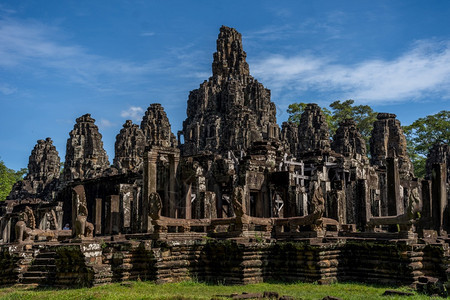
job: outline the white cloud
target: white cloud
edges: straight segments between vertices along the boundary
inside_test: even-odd
[[[9,95],[14,93],[18,90],[16,88],[11,86],[7,84],[4,84],[0,83],[0,93],[4,94],[5,95]]]
[[[116,125],[112,122],[106,119],[100,119],[99,123],[98,121],[98,126],[101,128],[106,128],[111,127]]]
[[[143,36],[153,36],[156,34],[153,32],[144,32],[139,35]]]
[[[144,63],[137,63],[123,60],[113,59],[91,53],[83,47],[71,43],[64,39],[64,34],[57,28],[48,26],[38,22],[17,20],[12,18],[0,18],[0,66],[7,70],[15,71],[20,70],[27,73],[34,73],[36,77],[42,78],[44,74],[57,75],[70,81],[103,91],[115,91],[119,83],[128,83],[135,84],[147,80],[146,75],[155,72],[161,72],[165,70],[161,61],[148,61]]]
[[[361,102],[369,102],[378,104],[417,99],[431,93],[442,98],[450,98],[450,42],[441,42],[421,41],[416,43],[412,49],[392,60],[368,60],[350,65],[339,64],[326,57],[304,56],[300,55],[289,57],[278,55],[274,55],[258,61],[253,65],[254,75],[263,81],[265,85],[277,91],[290,90],[294,89],[299,92],[307,89],[311,91],[336,93],[345,98],[351,98]]]
[[[121,117],[126,118],[128,118],[136,122],[140,122],[142,118],[144,111],[141,107],[133,106],[132,106],[127,109],[128,110],[121,111]]]

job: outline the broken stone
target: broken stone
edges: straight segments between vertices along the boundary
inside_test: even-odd
[[[383,294],[383,296],[414,296],[414,293],[408,292],[399,291],[395,290],[386,290]]]
[[[321,299],[323,300],[343,300],[341,298],[332,296],[327,296],[323,298]]]

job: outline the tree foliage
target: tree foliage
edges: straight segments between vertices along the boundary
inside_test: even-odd
[[[2,201],[6,199],[10,192],[14,183],[22,179],[24,174],[27,172],[27,168],[22,168],[21,170],[17,171],[15,171],[6,167],[3,161],[0,160],[0,201]]]
[[[339,123],[346,119],[350,118],[356,121],[358,129],[368,143],[373,127],[373,123],[376,119],[377,114],[369,105],[353,105],[355,101],[350,99],[342,102],[340,100],[332,102],[330,105],[331,110],[322,107],[322,111],[326,118],[331,136],[334,134],[339,126]],[[301,103],[294,103],[289,106],[287,111],[289,115],[288,121],[299,124],[301,116],[308,104],[300,102]]]
[[[430,148],[436,143],[444,143],[448,144],[450,141],[450,111],[446,110],[442,110],[436,114],[417,119],[411,125],[403,126],[403,130],[406,136],[409,155],[414,166],[415,170],[415,175],[422,178],[425,174],[425,168],[426,156]]]

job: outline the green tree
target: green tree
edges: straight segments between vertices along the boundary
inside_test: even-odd
[[[407,139],[409,155],[414,165],[415,171],[415,175],[422,178],[425,174],[425,168],[426,156],[430,148],[436,143],[444,143],[448,144],[450,141],[450,111],[446,110],[443,110],[435,114],[418,119],[410,125],[402,127]]]
[[[0,160],[0,201],[4,201],[9,194],[11,190],[14,183],[22,179],[24,174],[27,172],[27,168],[22,168],[21,170],[17,171],[15,171],[6,167],[3,161]]]
[[[289,114],[288,121],[291,122],[298,124],[300,123],[301,115],[304,111],[307,105],[307,103],[299,102],[301,103],[293,103],[288,106],[287,113]]]
[[[354,119],[360,132],[368,143],[373,127],[373,123],[376,119],[377,114],[369,105],[358,105],[354,106],[354,100],[349,99],[342,102],[340,100],[332,102],[330,105],[331,110],[325,108],[321,108],[327,120],[331,136],[333,136],[339,126],[339,123],[346,119],[350,118]],[[294,103],[289,106],[287,111],[289,115],[288,121],[294,122],[298,124],[300,121],[301,115],[308,104],[300,102],[301,103]]]
[[[307,105],[307,103],[299,102],[301,103],[294,103],[289,105],[287,111],[289,115],[288,120],[290,122],[292,122],[298,124],[300,123],[301,116],[305,109]],[[321,108],[322,112],[324,115],[326,119],[329,126],[333,125],[331,123],[333,118],[331,112],[331,111],[326,108]]]
[[[367,144],[369,141],[373,127],[373,124],[376,120],[377,112],[374,112],[370,106],[366,105],[358,105],[354,106],[354,100],[349,99],[342,102],[339,100],[334,102],[330,104],[332,111],[333,121],[333,125],[330,129],[332,134],[334,134],[338,127],[340,122],[341,122],[345,119],[353,119],[357,123],[357,127],[359,131],[366,141]]]

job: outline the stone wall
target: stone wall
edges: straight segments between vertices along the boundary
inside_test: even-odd
[[[326,284],[338,281],[348,281],[395,285],[417,285],[423,277],[434,278],[443,284],[447,283],[447,270],[449,266],[449,257],[448,245],[444,243],[417,244],[415,240],[380,240],[353,238],[304,239],[297,241],[269,243],[265,240],[250,239],[220,240],[207,238],[199,240],[160,240],[84,241],[80,243],[56,244],[51,246],[41,244],[10,246],[3,245],[0,250],[0,285],[7,285],[18,283],[37,283],[42,285],[63,286],[90,286],[112,282],[132,280],[153,280],[159,283],[172,282],[194,279],[207,282],[227,284],[245,284],[277,280],[294,282],[299,281]]]

